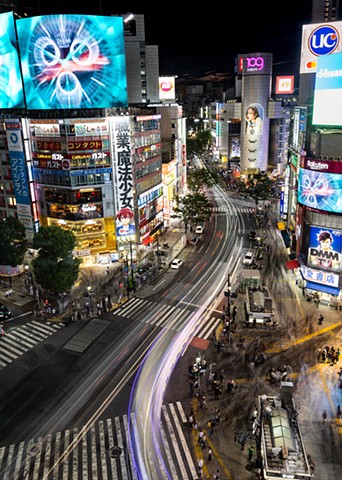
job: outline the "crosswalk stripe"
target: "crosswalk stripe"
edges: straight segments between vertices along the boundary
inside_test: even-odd
[[[0,347],[0,368],[4,367],[20,356],[34,347],[43,341],[51,335],[65,326],[65,324],[52,324],[48,321],[46,325],[33,320],[32,321],[11,330],[3,337],[1,338]]]
[[[137,298],[132,298],[134,299],[129,300],[126,304],[118,309],[117,309],[115,313],[117,312],[124,316],[128,313],[139,304],[145,303],[145,300]]]
[[[48,478],[52,480],[125,480],[138,480],[129,446],[128,419],[127,414],[123,416],[101,420],[93,425],[81,438],[77,435],[83,430],[78,428],[67,429],[63,432],[50,433],[44,438],[40,437],[16,444],[0,447],[0,480],[41,480]],[[197,478],[196,473],[195,460],[192,456],[183,431],[186,424],[186,419],[181,402],[174,404],[163,404],[160,429],[163,442],[162,447],[166,455],[165,461],[168,469],[174,480],[193,480]],[[152,478],[158,478],[157,466],[153,464],[152,451],[147,453],[151,459],[151,472]],[[119,446],[124,451],[116,458],[110,454],[113,446]],[[132,414],[131,421],[136,427],[135,414]],[[78,444],[74,443],[75,439],[79,440]]]
[[[22,354],[23,352],[24,351],[17,348],[17,344],[15,344],[14,342],[9,341],[9,339],[5,337],[1,339],[1,346],[5,347],[7,351],[9,349],[17,354],[17,356],[23,355]],[[27,349],[23,350],[26,351],[27,351]],[[14,344],[13,346],[13,342]]]
[[[181,426],[179,423],[178,417],[175,410],[175,406],[173,404],[169,404],[169,407],[172,413],[172,417],[176,425],[176,430],[180,440],[180,443],[183,447],[183,451],[187,461],[187,463],[190,468],[190,472],[193,479],[198,478],[196,467],[191,456],[191,454]],[[182,421],[187,425],[187,420],[184,411],[180,402],[177,402],[178,412],[180,413]],[[185,423],[183,419],[183,418],[185,418]]]
[[[6,334],[6,336],[1,339],[1,345],[4,344],[10,344],[10,345],[15,347],[20,353],[21,354],[29,350],[30,349],[26,347],[11,339],[10,334]],[[12,349],[13,351],[13,348]]]
[[[21,343],[25,344],[26,345],[31,347],[36,345],[38,342],[31,340],[28,336],[23,333],[22,333],[20,329],[16,329],[18,330],[15,330],[15,335],[20,338]]]
[[[164,327],[170,330],[179,331],[183,326],[192,312],[184,308],[171,305],[163,305],[144,299],[137,299],[137,302],[132,302],[132,298],[129,302],[129,308],[125,309],[122,307],[113,313],[134,320],[142,319],[143,306],[148,307],[148,311],[152,318],[151,320],[147,319],[146,322],[152,325],[163,328]],[[220,322],[220,320],[215,318],[210,318],[210,313],[206,313],[206,319],[204,319],[203,325],[196,336],[207,340],[212,332],[216,329]]]
[[[159,313],[154,320],[150,321],[148,321],[148,323],[153,324],[158,327],[167,323],[169,317],[173,315],[177,307],[170,305],[166,305],[168,306],[161,308]]]

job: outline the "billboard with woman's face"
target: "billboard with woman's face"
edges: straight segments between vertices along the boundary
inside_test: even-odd
[[[251,135],[262,135],[263,131],[263,121],[264,113],[263,108],[260,104],[257,103],[249,105],[246,111],[245,118],[245,133],[250,136]]]

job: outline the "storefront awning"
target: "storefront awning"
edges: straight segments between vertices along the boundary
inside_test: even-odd
[[[312,282],[307,282],[306,284],[306,288],[314,290],[323,292],[336,296],[338,296],[340,292],[340,289],[338,288],[325,285]]]
[[[286,263],[286,267],[288,270],[292,270],[296,268],[299,268],[299,263],[297,259],[292,259],[294,260],[288,260]]]

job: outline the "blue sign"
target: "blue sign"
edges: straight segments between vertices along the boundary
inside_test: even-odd
[[[308,45],[310,50],[313,54],[317,56],[330,54],[334,52],[339,45],[340,37],[339,32],[336,28],[331,25],[321,25],[310,34]]]

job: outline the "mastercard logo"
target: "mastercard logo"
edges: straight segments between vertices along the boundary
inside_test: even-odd
[[[311,69],[316,69],[317,67],[317,62],[314,61],[310,61],[306,63],[306,69],[310,70]]]

